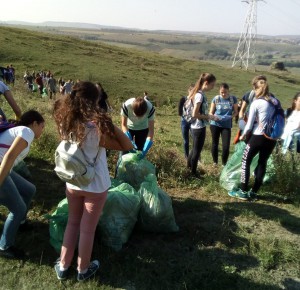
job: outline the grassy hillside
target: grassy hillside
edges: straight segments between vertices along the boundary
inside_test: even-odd
[[[179,96],[186,93],[186,88],[199,77],[201,72],[211,72],[215,74],[219,82],[228,82],[231,87],[232,94],[241,97],[250,87],[250,80],[257,74],[265,73],[269,78],[272,92],[282,100],[284,105],[288,106],[291,98],[299,88],[300,83],[299,78],[287,72],[277,74],[272,72],[252,71],[247,72],[243,70],[230,68],[199,61],[191,61],[130,49],[126,49],[99,43],[84,41],[74,38],[4,27],[0,27],[1,50],[0,55],[0,66],[13,63],[20,78],[25,70],[51,70],[57,78],[61,76],[65,78],[92,80],[102,82],[105,88],[113,99],[123,99],[140,95],[147,90],[152,98],[160,104],[178,100]],[[217,93],[217,88],[210,94],[213,95]]]
[[[210,133],[208,129],[203,152],[201,157],[206,174],[200,181],[189,177],[182,151],[181,133],[176,108],[179,97],[186,93],[187,86],[196,80],[201,72],[213,72],[220,82],[228,81],[233,94],[240,96],[249,89],[252,77],[259,73],[265,73],[270,81],[272,92],[278,96],[286,107],[290,105],[291,98],[299,88],[299,78],[288,73],[276,74],[268,72],[246,72],[204,62],[183,60],[151,53],[80,40],[65,36],[58,36],[0,26],[0,65],[13,64],[17,70],[17,80],[12,92],[23,110],[36,107],[46,117],[46,128],[40,140],[33,143],[29,156],[25,160],[32,174],[32,180],[38,190],[28,214],[33,230],[17,234],[16,246],[23,248],[29,256],[23,261],[9,261],[0,257],[1,290],[22,289],[97,289],[155,290],[250,289],[261,290],[300,289],[299,249],[300,219],[299,187],[299,158],[293,160],[289,154],[285,159],[279,154],[273,155],[276,173],[271,183],[264,185],[261,191],[262,198],[256,202],[242,202],[229,198],[226,191],[218,185],[221,169],[212,166]],[[144,90],[148,91],[151,99],[156,101],[155,142],[148,155],[149,160],[156,166],[159,184],[171,196],[176,221],[180,231],[170,234],[143,232],[135,228],[129,240],[118,253],[100,244],[100,235],[96,235],[93,256],[101,261],[100,274],[87,283],[81,284],[75,281],[75,266],[71,270],[73,278],[63,283],[57,281],[53,266],[58,255],[49,244],[49,227],[44,215],[52,212],[64,197],[64,185],[54,174],[53,154],[58,142],[56,130],[51,114],[53,102],[27,91],[21,77],[25,70],[50,70],[58,77],[97,81],[102,82],[115,109],[111,117],[119,124],[120,101],[130,97],[141,95]],[[109,170],[113,173],[118,155],[117,151],[109,154]],[[7,213],[6,208],[0,206],[0,233]],[[0,106],[12,117],[11,111],[4,100]],[[211,99],[217,92],[217,88],[208,94]],[[238,128],[234,125],[233,132]]]

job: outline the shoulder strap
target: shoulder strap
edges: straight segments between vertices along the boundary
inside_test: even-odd
[[[2,144],[0,144],[0,148],[5,148],[9,149],[10,147],[10,145]]]

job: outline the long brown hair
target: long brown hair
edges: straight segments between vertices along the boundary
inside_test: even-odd
[[[213,74],[209,73],[204,73],[202,74],[201,74],[194,87],[190,92],[190,93],[188,98],[193,98],[198,91],[201,90],[205,82],[211,83],[216,81],[216,77]]]
[[[264,75],[260,75],[255,77],[254,77],[252,81],[252,85],[255,91],[255,96],[256,98],[263,97],[267,99],[267,101],[270,97],[269,86],[267,80],[267,79]],[[260,81],[264,81],[264,84],[261,84]]]
[[[107,134],[112,136],[114,132],[113,124],[111,118],[106,114],[101,111],[98,103],[99,99],[99,92],[96,86],[92,82],[80,81],[74,85],[71,94],[57,100],[54,105],[53,115],[62,139],[67,139],[70,133],[74,133],[77,142],[82,142],[85,136],[86,126],[88,122],[93,122],[102,134]]]
[[[297,92],[295,96],[294,96],[291,108],[292,111],[295,110],[296,106],[296,103],[295,103],[297,100],[299,96],[300,98],[300,92],[298,92],[298,94]]]

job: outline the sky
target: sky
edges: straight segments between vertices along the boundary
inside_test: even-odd
[[[119,26],[127,28],[134,28],[150,30],[173,30],[207,32],[240,33],[243,31],[247,13],[250,6],[245,0],[140,0],[37,0],[9,0],[7,1],[1,1],[1,9],[0,22],[5,21],[23,21],[36,23],[49,21],[79,22],[113,26]],[[257,0],[257,34],[268,35],[300,35],[300,0]]]

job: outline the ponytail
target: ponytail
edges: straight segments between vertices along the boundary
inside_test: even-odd
[[[209,73],[202,73],[196,83],[194,87],[191,91],[189,95],[189,98],[193,98],[197,92],[200,92],[198,91],[203,89],[202,88],[205,82],[211,83],[216,81],[216,77],[213,74]]]

